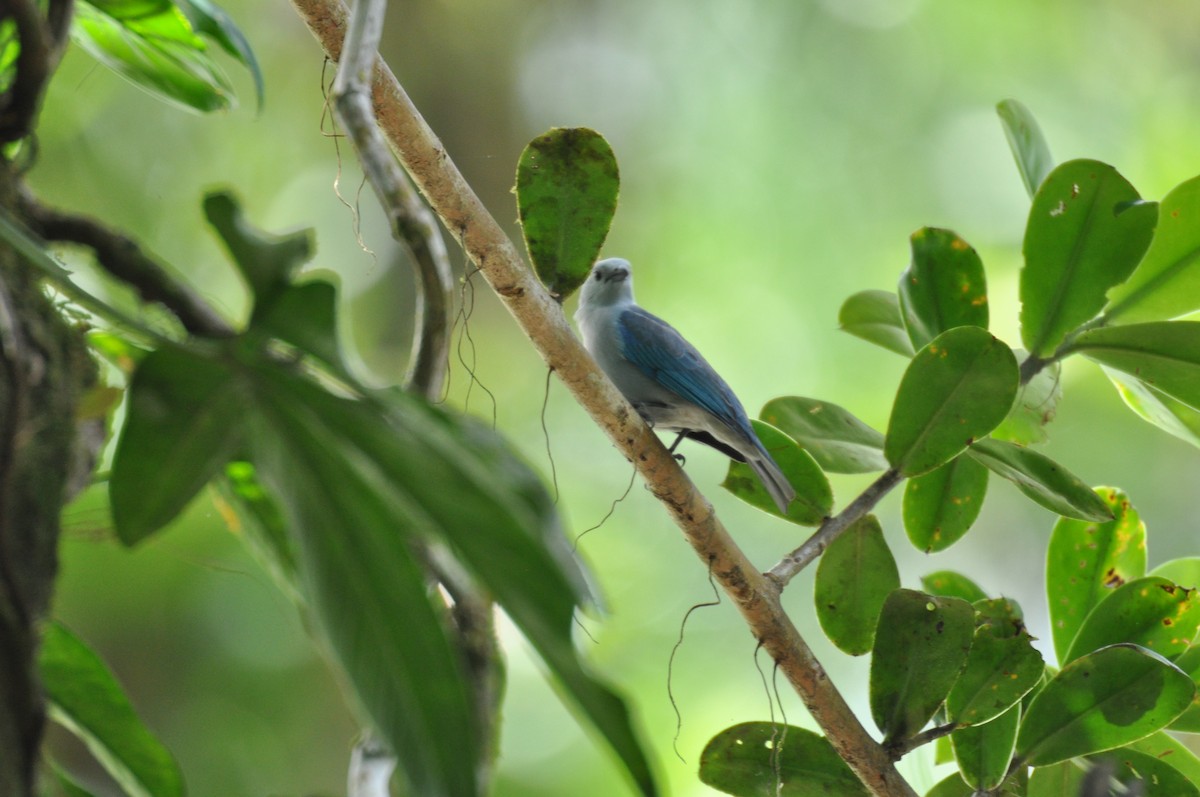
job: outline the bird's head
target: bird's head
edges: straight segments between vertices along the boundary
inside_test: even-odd
[[[607,258],[596,263],[581,290],[581,306],[597,306],[610,305],[622,301],[632,301],[632,273],[629,261],[619,258]]]

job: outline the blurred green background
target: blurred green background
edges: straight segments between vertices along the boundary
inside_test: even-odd
[[[752,413],[774,395],[798,394],[836,401],[882,429],[905,360],[837,331],[836,308],[854,290],[893,287],[908,258],[908,234],[926,224],[953,228],[978,249],[988,269],[993,332],[1018,346],[1016,288],[1027,199],[993,109],[1005,97],[1021,99],[1041,121],[1057,160],[1091,156],[1113,164],[1150,199],[1200,172],[1200,5],[1182,0],[1135,4],[1105,0],[690,0],[562,2],[523,0],[392,0],[384,49],[388,61],[488,207],[516,235],[512,177],[522,146],[550,126],[592,126],[610,139],[622,167],[621,203],[605,253],[633,260],[639,301],[683,331],[732,385]],[[200,195],[214,185],[234,188],[257,225],[276,230],[315,226],[319,251],[310,268],[339,275],[346,329],[371,380],[392,383],[403,373],[411,334],[412,284],[345,142],[330,138],[322,90],[333,74],[288,3],[237,0],[224,4],[246,33],[266,71],[266,108],[256,115],[249,77],[225,58],[243,100],[240,110],[206,118],[165,106],[73,50],[64,61],[46,101],[30,183],[46,200],[125,228],[236,320],[246,309],[246,292],[201,220]],[[337,684],[287,602],[244,550],[207,493],[173,528],[133,551],[120,548],[107,529],[102,490],[93,490],[68,512],[56,614],[109,660],[144,716],[179,757],[193,795],[342,795],[355,725]],[[712,794],[695,779],[699,752],[712,734],[737,721],[774,717],[812,726],[781,678],[776,706],[770,666],[727,601],[692,614],[668,684],[668,661],[688,607],[713,598],[703,569],[657,502],[637,483],[607,522],[578,541],[607,595],[608,616],[583,619],[586,654],[631,700],[674,794]],[[448,402],[495,421],[549,479],[552,451],[561,508],[573,536],[597,524],[630,483],[631,470],[559,385],[552,383],[542,419],[546,370],[479,277],[461,288],[471,319],[458,327]],[[1072,361],[1047,452],[1088,481],[1125,488],[1150,526],[1150,565],[1196,551],[1194,491],[1200,453],[1133,417],[1094,366]],[[562,707],[517,634],[504,626],[510,673],[497,795],[623,795],[628,787],[605,750]],[[899,525],[897,493],[878,509],[908,587],[932,569],[956,568],[1023,604],[1032,632],[1048,643],[1040,565],[1053,517],[995,479],[979,522],[965,540],[936,557],[913,551]],[[684,446],[688,469],[752,559],[765,569],[804,538],[804,531],[748,508],[717,487],[727,464],[714,451]],[[865,720],[865,665],[825,646],[811,610],[811,572],[791,585],[784,598],[833,677]],[[922,792],[940,775],[923,749],[901,767]],[[866,480],[840,477],[834,486],[841,503],[855,496]],[[60,753],[85,768],[80,752],[56,736]],[[83,283],[104,289],[80,260]]]

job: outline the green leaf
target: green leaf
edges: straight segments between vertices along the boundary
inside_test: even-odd
[[[1109,293],[1109,301],[1104,317],[1109,323],[1119,318],[1122,323],[1170,319],[1200,309],[1200,176],[1178,185],[1162,199],[1158,226],[1148,250],[1127,282]]]
[[[1046,569],[1046,592],[1055,651],[1059,662],[1066,662],[1068,651],[1089,613],[1117,587],[1144,575],[1146,564],[1146,531],[1138,513],[1125,493],[1115,488],[1099,487],[1094,492],[1111,511],[1112,519],[1099,523],[1063,518],[1056,523],[1048,545]]]
[[[840,309],[838,319],[840,329],[848,333],[901,355],[911,357],[915,352],[904,323],[896,294],[881,290],[867,290],[854,294],[846,299]]]
[[[782,514],[752,469],[745,463],[731,461],[723,487],[744,501],[775,516],[782,517],[800,525],[817,526],[832,512],[833,497],[832,491],[827,478],[811,455],[785,434],[767,423],[752,420],[754,431],[797,492],[796,498],[789,504],[787,514]]]
[[[1020,101],[1008,99],[998,103],[997,110],[1007,139],[1023,181],[1031,198],[1035,196],[1038,188],[1054,167],[1054,161],[1041,130],[1031,112]]]
[[[1200,587],[1200,557],[1182,557],[1165,562],[1152,569],[1147,575],[1166,579],[1184,588],[1193,589]]]
[[[463,767],[478,748],[478,735],[462,711],[468,696],[456,656],[445,644],[440,611],[435,611],[409,550],[414,535],[432,535],[450,548],[479,584],[496,599],[534,647],[565,692],[615,749],[643,795],[656,793],[652,775],[624,702],[585,670],[572,643],[574,610],[587,598],[582,577],[565,541],[547,542],[559,532],[551,501],[538,481],[495,434],[476,421],[438,411],[399,391],[361,401],[339,398],[282,369],[255,370],[258,420],[254,464],[297,533],[300,568],[319,616],[366,709],[405,762],[416,791],[443,789],[451,793],[473,793],[473,767]],[[479,518],[488,518],[488,534],[479,534]],[[400,627],[389,618],[407,617]]]
[[[1092,160],[1075,160],[1062,164],[1049,174],[1036,193],[1030,212],[1023,245],[1025,263],[1020,276],[1021,323],[1023,344],[1034,356],[1049,357],[1071,331],[1095,317],[1105,305],[1107,290],[1127,279],[1147,248],[1156,225],[1156,204],[1141,202],[1137,191],[1111,166]]]
[[[535,271],[548,290],[561,302],[583,284],[607,236],[616,208],[619,186],[619,171],[613,151],[602,135],[588,128],[554,128],[529,142],[519,159],[515,189],[522,232]]]
[[[1183,775],[1193,784],[1200,785],[1200,759],[1186,746],[1164,731],[1161,731],[1127,745],[1125,749],[1133,750],[1169,764]]]
[[[283,288],[255,314],[254,328],[258,331],[281,340],[314,357],[338,374],[347,373],[338,339],[336,311],[337,289],[333,284],[322,280],[314,280],[300,284],[293,284]]]
[[[975,790],[967,784],[959,773],[955,772],[947,776],[926,793],[925,797],[973,797]]]
[[[217,42],[227,53],[245,66],[250,72],[255,85],[258,110],[261,114],[264,105],[265,95],[264,81],[261,69],[249,42],[233,20],[224,9],[209,0],[178,0],[182,8],[188,16],[195,30]]]
[[[51,792],[59,797],[97,797],[94,793],[85,788],[75,780],[73,776],[50,758],[49,764],[59,791]]]
[[[1036,451],[995,439],[984,439],[976,442],[969,450],[970,455],[993,472],[1013,482],[1021,491],[1038,504],[1060,515],[1088,520],[1105,521],[1112,517],[1109,507],[1086,483],[1054,461]]]
[[[969,529],[978,517],[986,492],[989,471],[977,462],[967,457],[957,457],[948,463],[922,476],[909,480],[906,485],[903,500],[903,520],[906,533],[915,547],[928,553],[944,550],[960,539]]]
[[[723,730],[709,741],[701,755],[699,774],[702,782],[725,793],[739,796],[806,797],[817,794],[829,797],[866,797],[870,793],[824,737],[803,728],[767,722],[745,722]]]
[[[51,621],[45,626],[38,664],[52,718],[82,740],[95,757],[126,793],[135,797],[169,797],[185,794],[182,775],[170,753],[150,732],[138,717],[121,687],[103,661],[79,639],[60,624]]]
[[[1048,437],[1044,427],[1054,419],[1062,393],[1061,365],[1056,362],[1040,369],[1030,381],[1020,387],[1017,398],[1005,420],[992,433],[992,437],[1022,445],[1026,445],[1044,442]],[[1025,353],[1017,352],[1018,360],[1025,360]]]
[[[1030,777],[1027,797],[1085,797],[1084,789],[1085,770],[1075,762],[1070,760],[1034,769]]]
[[[1200,321],[1163,321],[1092,329],[1079,335],[1066,349],[1072,353],[1080,353],[1103,365],[1132,375],[1147,385],[1195,409],[1200,409]]]
[[[1111,778],[1126,787],[1124,794],[1143,794],[1149,797],[1200,797],[1200,788],[1170,764],[1170,760],[1162,760],[1126,747],[1089,757],[1088,762],[1094,766],[1102,766],[1112,773]]]
[[[1068,661],[1094,650],[1118,642],[1129,642],[1151,650],[1169,660],[1176,658],[1186,650],[1200,628],[1200,601],[1195,590],[1184,589],[1163,578],[1148,577],[1132,580],[1120,586],[1093,608],[1076,635],[1064,661]]]
[[[951,570],[944,570],[931,573],[921,578],[922,587],[928,593],[936,596],[960,598],[970,603],[986,599],[987,595],[976,583],[966,576]]]
[[[815,580],[814,597],[817,615],[823,631],[840,650],[851,655],[861,655],[871,650],[877,623],[885,600],[890,592],[900,586],[899,572],[878,520],[872,515],[867,515],[857,521],[831,543],[820,559]]]
[[[1017,755],[1022,764],[1037,767],[1126,745],[1165,727],[1192,702],[1197,687],[1184,673],[1156,654],[1134,645],[1120,644],[1104,648],[1070,662],[1033,698],[1022,721],[1017,743]]]
[[[1143,419],[1178,438],[1200,448],[1200,410],[1195,409],[1129,375],[1101,366],[1104,372],[1113,383],[1125,404]]]
[[[899,306],[906,330],[914,349],[920,349],[941,333],[958,326],[976,326],[986,329],[988,325],[988,312],[985,275],[982,262],[974,249],[955,233],[949,230],[927,227],[916,231],[910,238],[912,257],[909,267],[901,276],[898,289]]]
[[[254,319],[268,308],[272,301],[288,287],[297,269],[311,258],[315,247],[312,229],[307,229],[282,235],[271,234],[255,228],[247,220],[236,197],[226,190],[206,194],[203,201],[205,217],[223,241],[230,255],[252,291],[254,300]]]
[[[1023,623],[1019,621],[982,616],[976,629],[967,662],[946,699],[948,720],[966,725],[987,723],[1006,711],[1037,685],[1045,670],[1045,665]]]
[[[247,394],[225,365],[215,358],[203,357],[183,348],[165,347],[146,355],[133,375],[128,392],[127,416],[115,449],[109,488],[115,532],[127,546],[137,543],[173,520],[211,478],[218,474],[240,445]]]
[[[1008,347],[981,327],[966,326],[945,331],[917,353],[904,374],[893,407],[883,450],[890,464],[909,478],[926,473],[951,460],[975,441],[985,436],[1005,418],[1015,397],[1019,379],[1015,357]]]
[[[1005,779],[1014,747],[1020,720],[1021,706],[1017,702],[999,716],[984,724],[957,729],[951,735],[951,740],[962,777],[968,785],[979,791],[994,789]]]
[[[1200,733],[1200,692],[1198,692],[1190,707],[1171,724],[1167,729],[1180,732]],[[1189,649],[1172,662],[1191,678],[1193,682],[1200,686],[1200,645],[1193,644]]]
[[[967,658],[974,629],[974,611],[969,603],[956,598],[936,597],[912,590],[899,589],[892,592],[885,602],[876,632],[870,671],[870,702],[873,719],[884,735],[885,743],[909,737],[918,732],[933,716],[950,690]]]
[[[203,40],[198,37],[185,16],[171,2],[132,2],[83,0],[76,4],[71,30],[72,39],[103,64],[137,85],[162,98],[201,112],[230,109],[235,103],[232,87],[225,76],[208,55]]]
[[[772,399],[761,409],[760,418],[787,434],[809,453],[824,471],[836,473],[864,473],[881,471],[887,468],[887,462],[882,453],[884,439],[882,434],[864,423],[847,410],[833,403],[802,397],[791,396]]]

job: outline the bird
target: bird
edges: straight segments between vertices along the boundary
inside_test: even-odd
[[[709,445],[735,460],[746,463],[754,471],[782,515],[787,513],[788,504],[797,496],[795,490],[753,430],[745,410],[730,387],[691,344],[667,322],[641,308],[634,300],[631,262],[615,257],[596,261],[582,287],[575,317],[585,348],[628,401],[652,428],[679,432],[670,449],[671,454],[685,437]]]

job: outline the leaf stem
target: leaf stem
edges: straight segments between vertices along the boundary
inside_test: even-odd
[[[878,502],[904,478],[896,468],[890,468],[882,474],[839,514],[826,519],[817,530],[799,547],[784,557],[764,575],[777,586],[778,591],[783,590],[792,578],[823,553],[830,544],[856,521],[871,511]]]
[[[886,745],[887,749],[893,760],[897,761],[917,748],[947,735],[959,728],[960,724],[956,722],[952,722],[930,728],[906,739],[898,740],[890,745]]]

